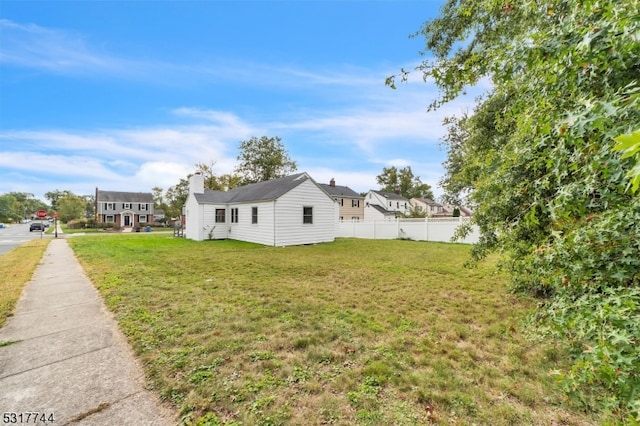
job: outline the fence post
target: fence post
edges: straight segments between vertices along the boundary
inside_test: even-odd
[[[425,237],[426,241],[429,241],[429,222],[430,220],[427,216],[425,219]]]

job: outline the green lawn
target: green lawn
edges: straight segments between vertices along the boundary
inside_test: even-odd
[[[50,240],[48,239],[36,239],[28,242],[0,256],[0,272],[3,276],[0,280],[0,327],[3,326],[7,318],[12,315],[16,304],[21,294],[24,285],[31,280],[33,273],[40,262],[44,252]]]
[[[462,266],[470,251],[468,246],[420,242],[342,239],[330,244],[282,248],[267,247],[232,241],[195,242],[152,234],[73,238],[69,241],[144,363],[151,386],[180,411],[185,423],[264,425],[290,424],[397,425],[431,424],[488,425],[572,425],[595,424],[594,420],[567,406],[548,373],[565,358],[559,350],[524,340],[521,321],[535,302],[518,298],[507,291],[504,278],[496,273],[491,262],[470,270]]]

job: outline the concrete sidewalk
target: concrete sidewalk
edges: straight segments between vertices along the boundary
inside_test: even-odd
[[[50,243],[30,283],[26,285],[13,316],[0,331],[0,343],[16,341],[0,348],[0,415],[16,412],[18,423],[27,423],[27,412],[38,412],[49,421],[52,414],[56,424],[103,425],[171,425],[177,423],[175,414],[161,404],[155,395],[144,389],[145,382],[141,367],[101,298],[85,274],[65,239],[56,239]],[[29,424],[45,424],[34,420],[31,414]]]

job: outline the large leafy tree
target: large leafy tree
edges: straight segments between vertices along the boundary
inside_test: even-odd
[[[154,203],[156,207],[164,209],[166,217],[179,217],[188,197],[189,189],[189,180],[192,175],[190,173],[186,178],[182,178],[177,184],[167,189],[166,193],[163,195],[162,188],[158,187],[153,188]],[[214,168],[215,162],[208,163],[199,163],[195,164],[195,169],[203,175],[205,188],[212,190],[226,191],[241,185],[242,181],[242,177],[236,174],[216,174]]]
[[[203,174],[205,187],[206,189],[222,191],[226,191],[232,189],[241,185],[243,180],[241,176],[237,174],[225,174],[219,175],[215,173],[214,168],[215,163],[209,163],[211,164],[201,163],[196,163],[196,170]]]
[[[80,219],[86,217],[88,203],[86,198],[69,192],[57,199],[56,206],[61,219],[64,223],[74,219]]]
[[[17,217],[21,217],[20,213],[17,211],[16,204],[16,198],[8,194],[0,195],[0,222],[14,221]]]
[[[437,18],[424,24],[416,35],[425,37],[427,51],[432,54],[415,69],[440,88],[440,96],[429,105],[433,109],[455,98],[483,79],[491,81],[492,90],[483,97],[471,115],[450,119],[446,142],[449,153],[443,182],[451,197],[465,200],[474,207],[474,220],[481,230],[481,240],[473,252],[479,257],[496,248],[507,254],[506,264],[513,275],[514,287],[545,297],[536,319],[537,328],[567,345],[575,361],[570,368],[558,371],[568,392],[587,407],[600,410],[620,419],[630,415],[640,420],[640,255],[640,203],[637,193],[629,192],[627,176],[633,166],[631,158],[625,158],[614,148],[615,138],[638,128],[640,112],[640,0],[570,0],[558,1],[518,0],[448,0]],[[408,76],[404,69],[399,76],[390,77],[386,83],[394,87],[396,79]]]
[[[433,194],[430,185],[422,182],[419,176],[414,175],[410,166],[407,166],[400,169],[394,166],[383,168],[382,173],[376,176],[377,183],[382,187],[379,190],[389,192],[399,191],[402,196],[408,199],[415,198],[424,198],[433,199]]]
[[[71,196],[75,195],[70,191],[68,190],[59,190],[55,190],[46,192],[44,196],[45,196],[45,198],[51,202],[51,207],[53,210],[57,210],[58,206],[57,205],[58,200],[64,197]]]
[[[180,179],[179,183],[167,189],[165,199],[167,207],[165,210],[165,214],[167,217],[174,218],[180,217],[182,213],[182,209],[188,197],[189,191],[189,177]]]
[[[254,183],[284,177],[289,175],[297,170],[297,165],[290,157],[284,145],[279,137],[272,137],[262,136],[261,138],[253,137],[249,140],[240,142],[239,148],[240,152],[237,158],[239,163],[234,172],[242,177],[242,184]]]
[[[11,222],[26,218],[30,218],[39,210],[45,210],[49,207],[45,203],[35,198],[34,194],[21,192],[10,192],[0,196],[0,221],[4,221]]]

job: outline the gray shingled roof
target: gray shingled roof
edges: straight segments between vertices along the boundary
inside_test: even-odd
[[[306,180],[311,179],[307,173],[300,173],[291,176],[247,185],[236,188],[229,191],[216,191],[205,189],[204,193],[198,193],[194,194],[198,202],[202,204],[220,204],[244,202],[265,201],[275,200],[286,193],[290,191]]]
[[[342,186],[338,185],[332,186],[329,184],[319,184],[326,192],[333,196],[340,196],[354,198],[365,198],[359,194],[346,186]]]
[[[372,190],[372,192],[374,192],[390,200],[398,200],[409,201],[401,195],[394,192],[386,192],[382,191]]]
[[[394,215],[395,217],[396,212],[387,210],[381,206],[374,204],[369,204],[369,207],[376,209],[376,210],[384,215]]]
[[[432,200],[427,198],[417,198],[417,200],[427,205],[432,206],[439,206],[444,207],[443,205]]]
[[[129,202],[146,203],[153,204],[154,202],[152,193],[132,192],[108,191],[97,190],[97,202]]]

